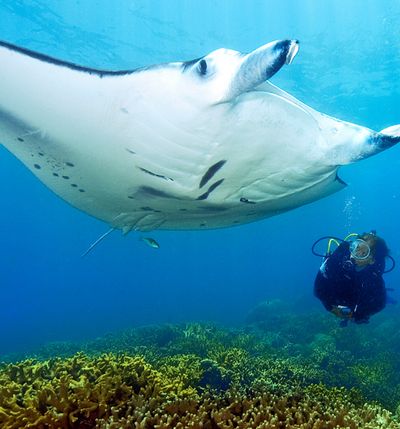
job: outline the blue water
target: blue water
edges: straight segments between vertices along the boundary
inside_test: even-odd
[[[350,186],[335,195],[276,217],[237,228],[199,232],[155,232],[151,234],[162,246],[157,251],[141,243],[135,233],[125,237],[115,231],[84,260],[79,256],[91,243],[108,229],[107,225],[71,207],[46,188],[17,160],[0,145],[0,184],[1,194],[0,227],[1,244],[0,265],[0,354],[27,350],[46,341],[90,339],[111,331],[144,324],[189,321],[211,321],[231,325],[240,324],[251,309],[262,300],[278,298],[293,302],[300,311],[324,311],[312,294],[313,280],[320,261],[309,252],[313,241],[323,235],[345,236],[349,232],[375,229],[386,239],[394,257],[400,262],[398,222],[400,210],[400,148],[394,148],[378,156],[340,170],[340,175]],[[325,113],[378,130],[400,122],[400,3],[396,0],[349,0],[237,1],[141,1],[3,0],[0,4],[0,40],[83,65],[108,69],[128,69],[160,62],[193,59],[222,46],[246,52],[275,39],[295,38],[301,41],[300,52],[291,66],[284,68],[271,80],[304,102]],[[395,294],[399,299],[399,269],[386,276],[387,286],[397,287]]]

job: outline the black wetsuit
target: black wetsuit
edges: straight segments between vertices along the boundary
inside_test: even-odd
[[[320,299],[323,304],[328,311],[332,311],[335,306],[344,306],[349,307],[352,312],[352,318],[357,323],[367,323],[370,316],[382,310],[386,304],[386,290],[384,281],[382,275],[385,268],[385,263],[384,259],[368,266],[357,272],[356,265],[350,260],[349,242],[343,242],[326,260],[319,270],[315,280],[314,289],[315,296]]]

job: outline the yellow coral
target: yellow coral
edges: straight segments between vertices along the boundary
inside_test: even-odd
[[[288,362],[275,360],[275,369],[268,374],[275,374],[275,382],[279,389],[266,390],[267,383],[257,392],[256,383],[253,384],[252,393],[235,391],[217,393],[205,390],[202,394],[196,392],[195,387],[203,375],[203,361],[196,355],[169,356],[157,362],[157,369],[140,356],[106,354],[92,358],[80,353],[68,359],[54,359],[42,362],[31,360],[5,366],[0,370],[0,428],[5,429],[82,429],[140,429],[199,428],[214,427],[223,428],[292,429],[332,429],[337,428],[364,429],[400,429],[399,425],[389,412],[374,404],[365,404],[357,391],[327,387],[320,384],[299,388],[283,381]],[[217,352],[213,357],[232,372],[240,372],[251,357],[237,349],[232,349],[226,353]],[[217,365],[215,361],[208,359],[208,361]],[[252,363],[262,362],[255,359]]]
[[[56,359],[43,362],[38,362],[30,360],[6,366],[0,373],[0,425],[2,429],[13,429],[29,427],[48,427],[71,428],[76,421],[87,422],[88,428],[96,419],[110,416],[112,407],[120,406],[135,397],[140,397],[147,400],[178,391],[177,386],[162,377],[161,373],[153,369],[142,357],[134,356],[106,354],[96,358],[90,358],[82,354],[78,354],[66,360]]]

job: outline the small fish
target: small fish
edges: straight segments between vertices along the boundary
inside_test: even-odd
[[[141,237],[142,242],[143,241],[149,246],[155,249],[161,248],[158,242],[154,239],[149,237]]]

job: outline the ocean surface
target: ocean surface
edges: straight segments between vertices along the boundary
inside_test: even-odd
[[[0,145],[0,187],[1,191],[0,230],[0,355],[26,353],[49,342],[66,341],[91,341],[106,334],[145,325],[205,322],[240,328],[250,312],[262,302],[282,302],[290,305],[293,313],[322,315],[325,310],[313,295],[313,282],[321,260],[309,251],[315,239],[327,235],[343,237],[349,233],[376,230],[388,243],[393,257],[400,262],[400,249],[398,221],[400,210],[400,147],[395,147],[377,156],[340,169],[339,175],[348,184],[347,188],[331,196],[281,215],[239,227],[208,231],[154,231],[150,235],[160,243],[159,250],[146,246],[135,232],[125,236],[118,232],[112,234],[83,259],[80,255],[108,229],[107,225],[70,206],[45,187],[16,158]],[[377,130],[400,123],[400,3],[396,0],[364,0],[202,1],[154,0],[150,1],[2,0],[0,4],[0,40],[64,60],[94,68],[119,70],[172,61],[190,60],[222,47],[248,52],[272,40],[290,38],[300,40],[300,50],[292,65],[283,68],[271,81],[312,107],[327,114]],[[400,300],[400,268],[385,276],[387,286],[395,289],[392,295]],[[398,305],[371,319],[369,327],[390,319],[398,310]]]

